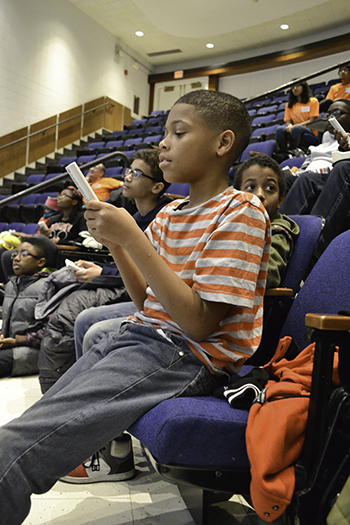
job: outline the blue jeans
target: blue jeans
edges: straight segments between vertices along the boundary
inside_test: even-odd
[[[43,493],[49,490],[59,478],[66,475],[116,436],[120,434],[145,413],[165,399],[180,396],[194,396],[210,394],[223,380],[211,374],[181,339],[168,333],[164,334],[155,328],[137,324],[133,325],[123,325],[119,332],[106,334],[97,345],[79,359],[48,391],[44,396],[21,416],[0,428],[0,504],[2,525],[16,525],[22,523],[30,509],[30,497],[32,493]]]
[[[305,172],[301,176],[296,178],[295,182],[289,190],[279,211],[288,215],[303,215],[308,214],[321,216],[325,218],[325,224],[321,232],[315,251],[315,257],[318,258],[331,241],[334,238],[344,230],[350,207],[350,160],[344,160],[334,164],[333,169],[328,173]]]
[[[278,147],[280,151],[286,151],[290,149],[294,149],[298,147],[301,142],[307,146],[312,145],[319,145],[319,139],[315,135],[312,130],[306,127],[307,126],[296,125],[293,127],[291,133],[286,133],[286,125],[282,125],[277,128],[275,136]]]
[[[132,301],[119,303],[108,305],[102,305],[98,307],[91,307],[81,312],[76,319],[74,327],[74,331],[76,358],[78,359],[96,343],[106,333],[113,331],[118,331],[123,320],[127,317],[135,313],[137,308]]]

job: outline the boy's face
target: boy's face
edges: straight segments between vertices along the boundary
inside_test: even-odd
[[[349,108],[347,104],[339,100],[332,103],[328,110],[329,115],[335,116],[346,132],[350,132],[350,117]],[[329,123],[327,129],[330,133],[334,134],[334,129]]]
[[[344,84],[348,84],[350,81],[350,71],[346,68],[340,68],[338,74],[339,78]]]
[[[13,254],[13,260],[12,265],[14,274],[18,276],[21,275],[33,275],[42,269],[45,263],[45,259],[38,256],[37,251],[35,247],[28,242],[21,243]]]
[[[98,165],[91,168],[90,168],[86,176],[86,180],[90,183],[93,183],[97,181],[102,178],[104,173],[101,164]]]
[[[139,170],[146,176],[142,176],[137,180],[134,179],[131,174],[125,175],[124,179],[124,183],[122,188],[122,192],[125,197],[132,199],[144,199],[151,196],[155,187],[159,183],[147,177],[152,177],[150,166],[142,159],[135,159],[131,165],[131,169],[135,170]]]
[[[216,150],[218,143],[218,134],[210,130],[203,119],[195,113],[193,106],[181,103],[175,105],[171,110],[167,120],[165,132],[165,137],[160,143],[161,152],[160,155],[160,167],[163,171],[165,180],[170,183],[192,183],[196,181],[200,181],[203,174],[215,166],[214,160],[216,156]]]
[[[280,197],[279,192],[278,175],[270,168],[264,168],[258,165],[253,165],[246,169],[243,173],[242,177],[241,190],[254,194],[260,199],[264,206],[270,217],[279,209],[283,201],[283,197]]]

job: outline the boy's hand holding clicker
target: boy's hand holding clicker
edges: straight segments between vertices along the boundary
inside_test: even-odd
[[[346,137],[343,137],[340,131],[335,130],[334,135],[339,144],[340,147],[345,151],[349,151],[350,149],[350,133],[347,133]]]
[[[90,261],[79,260],[75,263],[80,269],[74,271],[76,277],[79,282],[84,283],[90,281],[92,278],[100,275],[102,271],[102,267]]]
[[[124,246],[136,235],[140,235],[141,231],[137,224],[130,214],[123,208],[119,208],[105,202],[97,201],[90,201],[86,206],[86,211],[84,215],[87,222],[88,231],[96,240],[110,249],[119,245]]]

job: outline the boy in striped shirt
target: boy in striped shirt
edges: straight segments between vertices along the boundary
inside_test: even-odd
[[[244,105],[232,95],[200,89],[183,96],[175,103],[168,117],[164,139],[160,143],[160,166],[168,183],[190,183],[189,198],[174,201],[161,210],[144,235],[126,211],[100,201],[89,201],[85,215],[89,231],[111,251],[131,298],[138,309],[137,313],[126,321],[118,332],[107,334],[68,370],[43,398],[19,418],[0,429],[0,450],[7,450],[0,471],[0,502],[4,523],[21,523],[29,511],[31,491],[45,492],[60,478],[65,476],[98,450],[109,468],[102,476],[93,477],[93,471],[101,472],[100,463],[86,462],[82,482],[88,481],[90,467],[92,481],[127,479],[134,474],[129,455],[125,455],[125,438],[115,439],[142,415],[163,400],[176,396],[208,395],[237,371],[259,345],[262,328],[262,303],[265,287],[270,241],[270,226],[267,213],[256,196],[227,188],[228,170],[249,142],[250,120]]]

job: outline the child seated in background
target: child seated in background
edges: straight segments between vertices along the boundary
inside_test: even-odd
[[[34,316],[34,308],[46,278],[49,274],[44,268],[50,255],[47,243],[38,237],[33,237],[21,243],[13,253],[13,275],[10,279],[5,290],[2,312],[3,321],[0,339],[0,377],[29,375],[38,373],[38,357],[41,340],[46,320],[37,321]]]
[[[280,285],[283,274],[291,256],[295,241],[299,233],[299,226],[289,217],[277,212],[283,202],[285,194],[285,179],[283,171],[279,164],[271,158],[266,156],[253,156],[241,164],[236,171],[234,179],[234,188],[254,194],[260,199],[269,215],[271,222],[272,236],[269,261],[268,266],[267,283],[266,288],[274,288]]]

